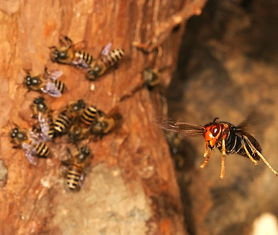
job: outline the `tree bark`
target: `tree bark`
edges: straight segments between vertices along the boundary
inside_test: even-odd
[[[35,1],[3,0],[0,4],[0,16],[1,28],[0,41],[1,61],[0,65],[2,114],[0,120],[2,130],[1,143],[1,192],[0,229],[2,234],[159,234],[187,234],[184,226],[182,205],[174,171],[166,143],[161,131],[155,124],[157,112],[153,97],[159,95],[155,90],[152,95],[147,89],[141,89],[134,93],[131,92],[142,83],[142,71],[147,67],[169,67],[163,72],[162,83],[166,86],[169,82],[175,64],[185,21],[192,15],[200,13],[205,0],[187,1],[183,0],[173,1],[73,1]],[[22,84],[26,69],[32,70],[32,74],[40,74],[46,65],[50,70],[58,69],[63,71],[62,81],[69,87],[61,99],[44,96],[56,115],[67,103],[81,98],[107,113],[117,106],[124,119],[121,127],[98,141],[89,143],[94,155],[90,168],[80,192],[72,193],[65,190],[60,163],[66,153],[65,149],[68,144],[66,140],[62,138],[51,143],[52,156],[48,159],[39,159],[39,164],[34,167],[29,164],[22,151],[11,147],[8,134],[14,124],[29,129],[32,122],[29,106],[38,93],[28,92]],[[126,56],[117,69],[91,83],[85,79],[83,72],[75,68],[51,63],[49,56],[49,46],[58,45],[58,37],[66,34],[75,42],[84,41],[88,52],[97,55],[105,44],[112,42],[114,48],[124,48]],[[133,46],[134,42],[146,43],[151,51],[160,46],[163,53],[153,57],[154,53],[145,54]],[[127,94],[127,99],[120,99]]]

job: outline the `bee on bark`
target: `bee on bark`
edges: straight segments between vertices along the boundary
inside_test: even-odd
[[[65,36],[62,36],[59,40],[60,46],[58,47],[54,46],[50,47],[51,52],[50,53],[50,57],[52,62],[69,65],[81,68],[89,68],[91,64],[94,60],[93,56],[88,53],[84,51],[79,49],[80,46],[79,43],[75,44],[74,45],[72,41],[69,37]]]
[[[54,126],[55,134],[57,135],[61,135],[65,134],[68,130],[70,126],[75,120],[75,119],[79,118],[86,106],[85,102],[81,99],[76,102],[67,106],[58,116],[56,120],[54,122]]]
[[[99,113],[98,118],[94,120],[91,124],[90,129],[90,133],[97,136],[101,136],[105,135],[109,133],[118,126],[120,125],[120,121],[122,118],[122,116],[116,111],[114,110],[110,113],[112,114],[107,115],[101,111],[99,111]]]
[[[115,49],[110,51],[112,44],[108,43],[101,52],[100,56],[95,60],[92,63],[90,67],[87,71],[86,74],[86,78],[91,81],[93,81],[104,74],[111,68],[118,64],[118,62],[122,59],[124,55],[124,51],[121,49]]]
[[[91,155],[90,149],[86,146],[76,149],[74,153],[72,153],[70,149],[67,149],[70,157],[68,160],[62,162],[63,165],[67,166],[67,171],[65,172],[66,182],[68,189],[72,191],[79,191],[84,180],[85,174],[85,168],[87,168],[90,162],[89,161],[92,154]]]
[[[32,112],[33,110],[33,115],[32,117],[38,121],[39,132],[41,137],[43,141],[48,141],[54,138],[55,131],[54,129],[54,125],[53,121],[52,114],[45,102],[44,98],[42,97],[38,97],[36,98],[35,98],[31,106]]]
[[[152,89],[160,84],[159,73],[158,71],[148,68],[143,71],[144,86],[145,85],[149,90],[153,90]]]
[[[65,90],[65,84],[61,81],[56,78],[60,77],[62,75],[62,71],[58,70],[53,71],[49,72],[46,67],[44,73],[39,75],[33,76],[32,77],[28,71],[27,74],[24,80],[24,84],[27,88],[28,90],[42,92],[47,94],[53,97],[61,97],[63,93]]]
[[[194,136],[199,135],[204,137],[205,141],[205,151],[203,156],[204,160],[200,167],[203,168],[207,166],[210,156],[210,150],[213,150],[216,146],[222,154],[221,163],[220,178],[224,178],[225,170],[225,159],[227,155],[232,154],[237,154],[250,159],[253,163],[257,164],[257,161],[261,159],[275,175],[278,175],[277,171],[272,168],[272,167],[266,159],[262,154],[262,149],[260,145],[256,139],[250,134],[245,130],[245,122],[237,126],[225,121],[219,121],[217,117],[213,121],[203,126],[199,125],[194,125],[187,123],[183,122],[179,122],[165,121],[161,123],[161,127],[166,130],[180,133],[187,136]]]
[[[11,141],[13,148],[19,148],[23,149],[28,160],[31,164],[36,165],[37,163],[37,157],[40,158],[46,158],[50,155],[50,151],[47,145],[39,139],[38,135],[34,132],[26,129],[21,129],[17,127],[15,127],[10,131],[10,135]]]

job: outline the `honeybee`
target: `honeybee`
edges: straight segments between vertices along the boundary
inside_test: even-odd
[[[70,65],[82,68],[89,68],[91,64],[94,60],[93,56],[86,52],[78,49],[78,45],[77,44],[73,44],[72,40],[68,37],[67,36],[63,36],[59,39],[60,47],[58,47],[54,46],[50,47],[51,52],[50,53],[50,57],[52,61],[57,63]]]
[[[48,107],[45,103],[45,101],[43,97],[38,97],[36,98],[35,98],[31,106],[32,112],[33,110],[33,115],[32,117],[37,119],[38,121],[38,123],[40,135],[43,141],[48,141],[54,138],[55,131],[54,129],[54,125],[52,117],[52,114]]]
[[[89,163],[90,156],[92,155],[88,146],[84,146],[79,149],[76,149],[74,153],[72,153],[70,149],[67,149],[70,157],[68,160],[62,162],[63,165],[67,166],[67,170],[65,175],[66,177],[66,181],[68,189],[72,191],[79,191],[80,189],[85,176],[85,168],[88,167]]]
[[[102,136],[107,134],[111,132],[120,122],[119,122],[122,118],[122,117],[118,112],[114,111],[109,115],[107,115],[101,111],[99,111],[99,113],[98,118],[93,121],[90,127],[90,130],[91,134],[98,136]]]
[[[149,68],[145,68],[147,69],[144,69],[142,74],[143,80],[143,82],[141,82],[136,86],[131,91],[126,94],[125,94],[119,99],[120,101],[121,102],[129,98],[137,92],[146,87],[149,91],[152,91],[154,88],[159,86],[160,85],[161,85],[160,72],[165,69],[165,68],[158,70]],[[159,87],[161,88],[163,87]]]
[[[28,160],[31,164],[36,165],[37,163],[37,159],[36,157],[42,158],[46,158],[49,156],[50,152],[48,147],[45,143],[40,140],[37,134],[33,132],[26,129],[20,129],[16,127],[11,130],[10,135],[12,145],[13,143],[13,148],[19,148],[23,149]]]
[[[54,122],[54,126],[55,134],[57,135],[61,135],[66,133],[72,122],[77,118],[79,118],[86,106],[85,102],[81,99],[76,102],[69,105],[59,114],[57,119]]]
[[[97,59],[93,61],[91,65],[88,69],[86,73],[86,78],[91,81],[93,81],[97,79],[97,78],[101,76],[114,66],[123,58],[124,54],[124,50],[120,49],[115,49],[110,51],[112,44],[110,43],[105,46],[100,55]]]
[[[160,84],[159,73],[160,72],[155,70],[148,68],[143,71],[144,86],[145,85],[149,90],[153,90],[152,89]]]
[[[41,92],[45,93],[53,97],[61,97],[65,89],[65,84],[61,81],[56,78],[60,77],[62,75],[62,71],[58,70],[57,70],[49,72],[48,71],[46,67],[44,73],[39,75],[33,76],[32,77],[28,71],[27,70],[27,74],[24,80],[24,84],[27,88],[29,90]]]
[[[205,142],[205,151],[203,156],[204,160],[200,167],[203,168],[207,166],[210,156],[210,150],[213,150],[216,146],[222,154],[221,161],[220,178],[224,178],[225,170],[225,159],[227,155],[232,154],[238,154],[245,157],[249,158],[253,163],[257,164],[257,161],[261,159],[275,175],[278,175],[277,171],[272,168],[272,167],[262,154],[262,149],[260,145],[256,139],[252,135],[248,133],[245,129],[246,122],[236,126],[228,122],[223,121],[219,121],[216,117],[213,121],[205,125],[193,125],[188,123],[182,122],[178,122],[166,121],[162,122],[161,127],[166,130],[180,133],[184,135],[190,136],[199,135],[203,135]]]

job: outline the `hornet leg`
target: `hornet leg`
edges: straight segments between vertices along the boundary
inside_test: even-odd
[[[223,138],[222,143],[222,149],[221,162],[220,177],[222,179],[224,178],[225,172],[225,164],[226,152],[225,141]]]
[[[259,151],[258,151],[247,137],[244,137],[244,138],[251,148],[252,150],[256,152],[263,161],[273,173],[274,173],[277,177],[278,173],[275,169],[274,170],[270,164]],[[245,146],[245,150],[248,156],[251,157],[248,154],[248,152]]]
[[[200,166],[200,168],[205,168],[207,165],[210,158],[210,154],[209,149],[207,143],[206,143],[205,147],[205,151],[203,157],[205,158],[203,162]]]

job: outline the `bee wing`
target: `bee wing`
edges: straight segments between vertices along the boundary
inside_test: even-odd
[[[46,87],[41,88],[41,89],[43,92],[48,94],[53,97],[61,97],[62,95],[61,91],[59,91],[59,90],[56,86],[52,81],[48,81],[45,86]]]
[[[101,56],[106,55],[108,55],[112,47],[112,43],[111,42],[107,44],[106,44],[101,51],[101,55],[100,53]]]
[[[74,60],[73,59],[72,64],[80,68],[86,68],[84,69],[89,68],[90,68],[90,64],[86,63],[82,58],[78,58]]]
[[[204,127],[199,125],[190,124],[185,122],[173,121],[169,120],[165,120],[160,123],[160,127],[165,130],[179,133],[183,135],[190,136],[195,136],[202,135],[204,132]]]
[[[32,142],[32,143],[36,144],[40,142],[40,138],[38,133],[31,130],[30,132],[29,130],[29,136]]]
[[[55,70],[51,71],[48,75],[48,79],[56,80],[61,76],[63,75],[63,71],[59,70]]]
[[[24,143],[22,145],[23,150],[24,148],[26,158],[27,158],[30,163],[30,164],[35,165],[37,164],[37,157],[34,155],[36,154],[34,148],[34,146],[30,144]]]
[[[48,134],[49,134],[49,130],[50,130],[48,119],[41,113],[39,113],[38,118],[40,128],[41,132],[41,137],[43,141],[47,141],[51,139],[50,138]]]

